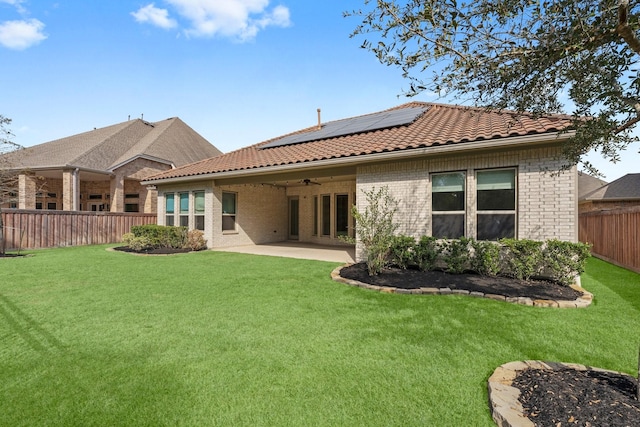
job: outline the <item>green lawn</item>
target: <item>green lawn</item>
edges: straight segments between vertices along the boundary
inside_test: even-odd
[[[496,367],[511,360],[538,359],[580,363],[635,374],[640,334],[640,276],[591,258],[582,285],[595,294],[594,304],[586,309],[559,309],[537,308],[459,296],[387,295],[331,282],[328,274],[337,264],[321,262],[214,252],[206,252],[165,257],[142,257],[107,251],[100,246],[36,251],[35,256],[18,259],[0,259],[0,425],[121,426],[145,425],[228,426],[491,426],[485,381]]]

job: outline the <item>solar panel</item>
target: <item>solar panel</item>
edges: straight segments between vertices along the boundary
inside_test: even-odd
[[[264,145],[259,148],[264,149],[296,144],[314,141],[336,137],[362,133],[405,125],[412,123],[428,109],[421,107],[406,108],[375,113],[359,117],[331,122],[322,125],[321,129],[300,134],[293,135],[281,138]]]

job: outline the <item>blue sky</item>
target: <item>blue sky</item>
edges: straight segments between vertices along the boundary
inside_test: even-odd
[[[0,0],[0,114],[13,120],[10,128],[17,143],[29,146],[135,118],[157,121],[170,117],[179,117],[221,150],[226,152],[314,124],[317,119],[316,109],[321,107],[323,122],[382,110],[409,101],[400,95],[407,85],[399,70],[381,65],[371,53],[359,48],[363,39],[350,39],[349,34],[358,23],[356,19],[343,17],[343,11],[362,8],[363,0],[325,1],[282,0],[278,2],[262,0],[145,0],[91,1]],[[588,157],[610,181],[630,172],[638,172],[638,147],[634,146],[622,154],[623,161],[615,165],[599,161],[597,155]],[[449,102],[427,93],[417,96],[417,100]]]

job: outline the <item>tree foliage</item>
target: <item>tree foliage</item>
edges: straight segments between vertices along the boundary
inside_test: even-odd
[[[0,254],[4,254],[5,249],[4,240],[4,226],[2,218],[2,205],[12,200],[17,189],[18,180],[18,176],[13,169],[15,160],[15,157],[7,155],[21,148],[22,147],[11,140],[13,135],[8,128],[12,120],[0,115]]]
[[[619,152],[637,139],[629,132],[640,119],[640,70],[636,64],[640,55],[639,22],[640,5],[626,0],[583,1],[567,0],[390,0],[365,0],[365,9],[344,13],[362,20],[351,35],[366,37],[361,47],[374,53],[381,63],[399,67],[410,82],[406,95],[412,96],[426,90],[496,109],[509,109],[543,114],[562,112],[568,99],[572,105],[576,134],[567,145],[565,153],[574,164],[589,150],[595,147],[610,161],[619,161]],[[587,169],[595,169],[585,162]]]

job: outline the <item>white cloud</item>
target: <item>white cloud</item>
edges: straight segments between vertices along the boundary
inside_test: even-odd
[[[45,25],[40,21],[35,19],[25,20],[7,21],[0,23],[0,44],[8,48],[16,50],[22,50],[39,43],[48,37],[43,32]]]
[[[289,9],[284,6],[278,6],[268,11],[269,0],[166,0],[169,4],[173,5],[181,16],[189,21],[191,26],[185,33],[190,36],[200,37],[215,36],[222,36],[236,38],[242,41],[253,39],[259,31],[269,26],[286,27],[291,24],[290,19]]]
[[[22,3],[24,3],[24,0],[0,0],[0,3],[3,3],[11,5],[15,7],[17,11],[21,14],[25,14],[27,13],[26,9],[22,6]]]
[[[173,19],[169,18],[168,10],[155,7],[154,3],[149,4],[149,5],[142,7],[137,11],[130,14],[135,18],[137,22],[144,23],[149,23],[164,29],[170,29],[177,26],[177,22]]]

